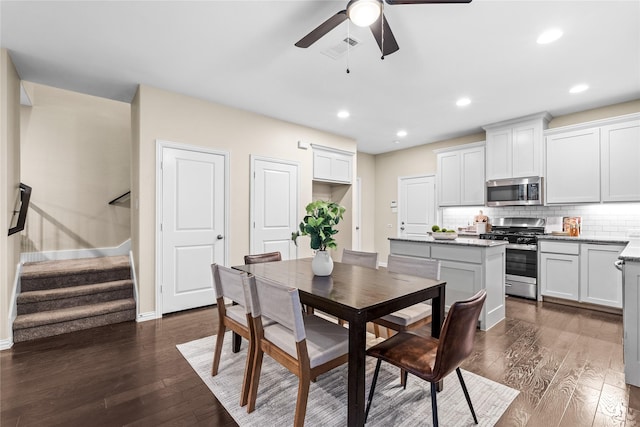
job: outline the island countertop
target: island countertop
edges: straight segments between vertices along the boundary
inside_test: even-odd
[[[425,236],[403,237],[388,237],[389,240],[413,242],[432,243],[437,244],[462,246],[487,247],[493,247],[505,245],[509,243],[505,241],[486,240],[469,238],[463,238],[459,237],[452,240],[437,240],[430,236],[426,235]]]

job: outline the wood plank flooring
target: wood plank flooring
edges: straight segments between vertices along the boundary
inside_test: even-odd
[[[235,422],[213,396],[176,349],[175,345],[213,334],[217,326],[215,307],[210,307],[169,315],[160,320],[112,325],[14,345],[12,349],[0,352],[0,426],[236,426]],[[548,303],[541,303],[515,298],[507,298],[507,319],[487,332],[477,331],[475,353],[464,363],[463,368],[522,391],[499,422],[498,426],[640,426],[640,389],[624,384],[621,316]]]

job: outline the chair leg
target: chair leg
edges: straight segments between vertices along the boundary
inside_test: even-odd
[[[478,424],[478,422],[472,403],[465,383],[461,373],[460,368],[456,368],[456,372],[462,388],[469,407],[471,411],[474,421],[475,424]]]
[[[369,394],[365,414],[365,423],[366,423],[371,404],[379,372],[381,364],[381,359],[378,359],[377,362]]]
[[[257,397],[257,393],[261,372],[262,363],[263,359],[263,351],[261,348],[257,348],[255,354],[253,362],[253,367],[251,373],[251,377],[249,391],[249,395],[247,405],[247,413],[251,413],[255,408],[256,401]],[[259,343],[256,343],[256,347],[260,345]]]
[[[306,413],[307,404],[310,385],[309,374],[307,371],[307,373],[303,373],[299,379],[298,393],[297,398],[294,421],[294,427],[303,427]]]
[[[401,384],[406,391],[406,389],[408,376],[408,372],[406,370],[402,369],[401,370]]]
[[[217,375],[218,371],[221,354],[224,338],[226,328],[221,320],[220,321],[216,338],[216,343],[214,352],[212,368],[211,375],[213,376]]]
[[[431,383],[431,393],[432,413],[433,425],[434,427],[438,427],[438,421],[437,402],[437,396],[436,398],[437,390],[436,383]]]
[[[374,331],[376,338],[379,338],[380,336],[380,332],[379,325],[375,323],[374,324]]]
[[[253,340],[249,340],[249,342],[246,359],[244,376],[241,390],[240,407],[247,405],[249,397],[249,393],[251,382],[251,375],[254,363],[253,362],[255,358],[255,344]]]
[[[391,329],[387,327],[386,330],[387,334],[387,338],[390,338],[392,333],[392,330]]]

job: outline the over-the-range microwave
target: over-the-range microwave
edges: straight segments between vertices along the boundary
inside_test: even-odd
[[[537,176],[535,177],[528,177],[508,179],[489,180],[486,184],[486,206],[492,206],[534,205],[543,205],[543,192],[542,177]]]

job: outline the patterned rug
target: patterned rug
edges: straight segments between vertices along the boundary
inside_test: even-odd
[[[241,351],[235,354],[231,352],[231,332],[226,332],[218,376],[210,376],[215,335],[176,346],[181,353],[217,398],[240,426],[285,426],[293,424],[298,378],[266,355],[264,359],[255,411],[247,415],[246,408],[239,406],[239,398],[246,357],[246,342],[243,342]],[[399,369],[383,362],[368,420],[367,426],[402,426],[431,425],[430,384],[410,375],[406,391],[399,384]],[[305,422],[305,426],[345,426],[347,415],[347,366],[343,365],[319,377],[316,382],[311,384]],[[493,426],[520,392],[469,372],[462,372],[477,415],[480,426]],[[438,411],[440,426],[475,426],[456,375],[451,373],[444,381],[444,390],[438,394]],[[367,358],[367,374],[366,389],[367,395],[375,366],[375,359]],[[374,344],[376,339],[372,338],[368,344]]]

